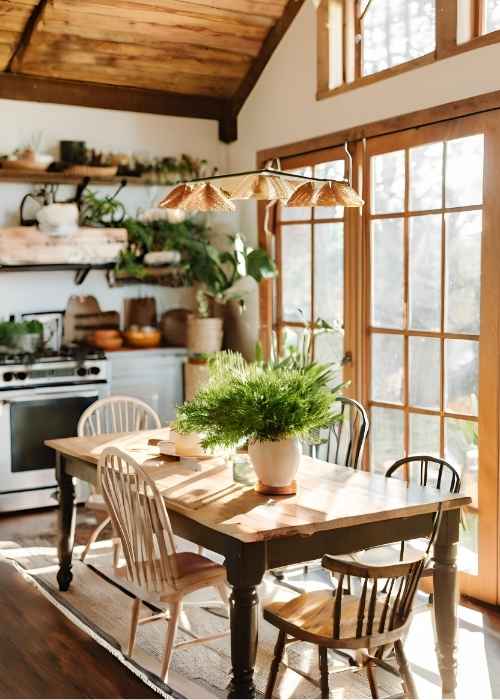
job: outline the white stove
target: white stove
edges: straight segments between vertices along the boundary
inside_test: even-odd
[[[24,355],[0,355],[0,442],[2,449],[0,456],[0,512],[56,505],[55,453],[43,444],[46,439],[76,436],[78,419],[85,409],[95,401],[108,395],[109,366],[107,358],[102,352],[75,347],[65,348],[60,352],[34,356]],[[77,495],[77,500],[85,500],[88,491],[82,489]]]

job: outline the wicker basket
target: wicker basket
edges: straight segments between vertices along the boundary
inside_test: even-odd
[[[204,354],[217,352],[221,350],[223,338],[223,319],[219,318],[199,318],[192,316],[188,318],[187,333],[187,347],[189,352],[195,354]]]
[[[191,401],[199,390],[208,383],[209,376],[208,362],[202,362],[189,360],[184,366],[185,370],[185,401]]]

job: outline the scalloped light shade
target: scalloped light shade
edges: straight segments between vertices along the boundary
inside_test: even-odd
[[[295,187],[290,181],[276,175],[258,174],[253,174],[245,177],[240,183],[231,193],[231,199],[236,200],[243,200],[252,198],[258,200],[288,200],[294,191]]]
[[[315,182],[305,182],[296,188],[289,200],[285,203],[287,207],[306,207],[312,205],[316,192]]]
[[[348,183],[335,181],[334,183],[337,200],[338,205],[349,207],[359,207],[364,205],[364,201],[356,191]]]
[[[347,182],[329,181],[322,184],[307,182],[299,186],[285,205],[290,207],[323,206],[329,207],[338,205],[346,207],[358,207],[363,205],[363,200]]]
[[[173,209],[178,209],[183,208],[182,205],[185,200],[192,194],[194,187],[188,183],[183,183],[178,185],[172,190],[168,194],[159,204],[159,207]]]
[[[195,185],[191,193],[178,207],[187,211],[201,211],[203,212],[216,210],[219,211],[231,212],[236,210],[235,204],[230,200],[228,195],[224,190],[210,183]]]

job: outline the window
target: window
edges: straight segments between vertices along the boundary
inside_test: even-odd
[[[457,53],[500,41],[500,0],[321,0],[318,10],[318,34],[317,38],[318,58],[318,100],[335,92],[357,87],[448,57]]]
[[[369,75],[409,61],[434,51],[435,47],[435,0],[378,0],[361,0],[358,5],[359,31],[357,38],[361,55],[361,75]]]
[[[327,322],[334,328],[333,332],[319,335],[314,338],[314,355],[318,361],[341,363],[344,353],[344,207],[325,208],[303,207],[297,208],[279,207],[277,214],[276,256],[280,273],[275,281],[274,327],[280,348],[299,343],[306,324],[311,324],[319,318]],[[295,173],[324,178],[343,179],[345,170],[344,156],[341,149],[338,154],[333,150],[330,160],[292,169]],[[290,165],[285,162],[283,166],[290,170]]]

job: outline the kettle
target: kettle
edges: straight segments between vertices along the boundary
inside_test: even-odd
[[[24,196],[21,202],[20,209],[20,222],[22,226],[33,226],[37,224],[37,218],[29,218],[25,215],[26,207],[29,203],[31,207],[32,205],[29,200],[33,200],[38,206],[36,211],[43,207],[56,202],[55,196],[56,192],[56,187],[52,186],[44,186],[39,189]]]

